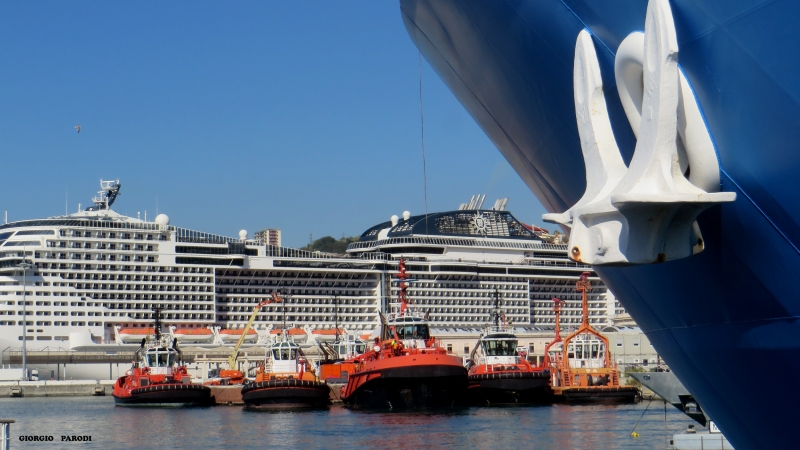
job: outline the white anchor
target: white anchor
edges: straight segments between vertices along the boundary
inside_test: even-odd
[[[623,105],[638,139],[630,167],[626,168],[615,140],[606,106],[598,61],[590,34],[581,30],[576,43],[574,66],[574,97],[577,121],[586,170],[587,186],[584,195],[573,207],[561,214],[544,214],[543,220],[570,226],[569,253],[573,260],[594,265],[627,265],[656,263],[688,257],[703,250],[704,243],[695,219],[702,211],[716,204],[735,200],[737,194],[729,192],[711,192],[719,189],[719,169],[711,140],[688,82],[679,71],[677,38],[668,0],[651,0],[648,5],[644,37],[635,32],[625,40],[618,51],[615,70]],[[640,107],[635,92],[642,89],[636,82],[636,70],[630,71],[631,56],[642,55],[643,77],[643,98]],[[690,180],[685,177],[682,163],[691,167]],[[624,82],[633,73],[633,84]],[[643,51],[636,53],[643,40]]]

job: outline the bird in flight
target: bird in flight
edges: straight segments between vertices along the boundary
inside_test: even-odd
[[[79,134],[81,130],[81,127],[82,126],[78,125],[74,127],[77,131]]]

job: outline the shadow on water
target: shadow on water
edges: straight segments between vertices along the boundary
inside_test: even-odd
[[[275,406],[277,407],[263,408],[242,408],[245,414],[301,414],[311,412],[328,411],[331,406],[321,406],[311,407],[307,406],[287,407]]]

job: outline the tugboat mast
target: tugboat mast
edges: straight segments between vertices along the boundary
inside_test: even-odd
[[[157,305],[152,308],[154,312],[154,318],[155,338],[156,342],[160,342],[161,338],[161,325],[160,316],[161,306]]]
[[[334,301],[334,309],[335,331],[335,343],[338,343],[340,338],[339,331],[339,318],[338,313],[339,299],[338,295],[334,295],[333,301]]]
[[[503,325],[505,325],[505,315],[502,310],[501,305],[502,301],[499,294],[499,292],[496,288],[494,294],[494,299],[493,308],[491,312],[491,321],[495,327],[501,327],[501,320]]]

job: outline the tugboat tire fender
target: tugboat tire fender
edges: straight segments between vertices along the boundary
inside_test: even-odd
[[[492,380],[511,379],[546,379],[550,377],[549,371],[535,372],[519,372],[499,372],[469,375],[469,380],[472,381]]]

